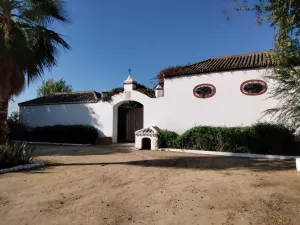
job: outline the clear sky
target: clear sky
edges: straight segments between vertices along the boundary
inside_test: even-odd
[[[104,89],[108,90],[115,87],[121,86],[128,75],[128,69],[132,68],[132,74],[136,81],[152,87],[153,79],[160,70],[171,65],[183,65],[200,61],[212,57],[268,50],[273,46],[273,30],[267,25],[260,27],[256,26],[254,15],[243,13],[233,16],[231,21],[226,21],[222,12],[223,8],[228,8],[230,0],[101,0],[67,0],[67,7],[72,23],[68,25],[61,25],[54,27],[56,31],[64,35],[73,49],[67,52],[62,52],[58,61],[58,66],[45,73],[42,79],[52,78],[56,80],[63,78],[73,86],[74,91],[94,90],[100,92]],[[15,103],[11,102],[9,106],[9,112],[18,110],[17,103],[35,98],[37,88],[43,81],[39,79],[32,84],[19,96],[14,98]]]

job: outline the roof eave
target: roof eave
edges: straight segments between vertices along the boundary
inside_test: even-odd
[[[168,75],[164,77],[166,79],[176,77],[185,76],[201,74],[207,74],[221,72],[226,72],[235,71],[246,70],[254,69],[252,70],[259,69],[263,69],[272,68],[275,66],[273,65],[265,65],[267,66],[260,65],[262,66],[248,67],[244,67],[232,69],[233,68],[228,69],[224,69],[203,71],[198,71],[187,73],[170,74],[166,74]]]
[[[27,104],[19,103],[18,105],[19,107],[26,106],[36,106],[51,105],[56,105],[71,104],[83,104],[94,103],[98,103],[100,100],[96,101],[84,102],[68,102],[54,103],[50,103],[34,104]]]

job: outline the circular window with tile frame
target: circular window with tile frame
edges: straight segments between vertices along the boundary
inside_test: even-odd
[[[214,85],[210,84],[200,84],[194,87],[196,88],[193,89],[193,93],[196,98],[208,98],[213,97],[216,93],[216,89]]]
[[[255,96],[264,94],[267,91],[268,87],[267,83],[265,81],[257,79],[252,79],[254,80],[248,80],[243,82],[240,86],[240,90],[244,95]]]

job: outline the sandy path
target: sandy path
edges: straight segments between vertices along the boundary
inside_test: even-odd
[[[279,161],[244,159],[225,157],[202,156],[188,154],[151,151],[132,151],[125,146],[103,147],[58,147],[40,146],[38,153],[38,159],[45,161],[50,165],[44,169],[0,175],[0,225],[17,224],[37,224],[41,225],[58,224],[149,224],[153,225],[160,224],[164,225],[191,224],[300,224],[300,174],[296,173],[294,161]]]

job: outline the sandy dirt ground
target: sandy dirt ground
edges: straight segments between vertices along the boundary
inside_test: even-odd
[[[76,224],[91,225],[142,224],[160,225],[195,224],[256,224],[300,224],[300,174],[295,171],[295,161],[245,159],[226,157],[217,157],[189,154],[152,151],[132,151],[129,145],[115,145],[111,146],[72,147],[38,146],[36,159],[46,162],[47,166],[42,169],[0,175],[0,225],[33,225]]]

